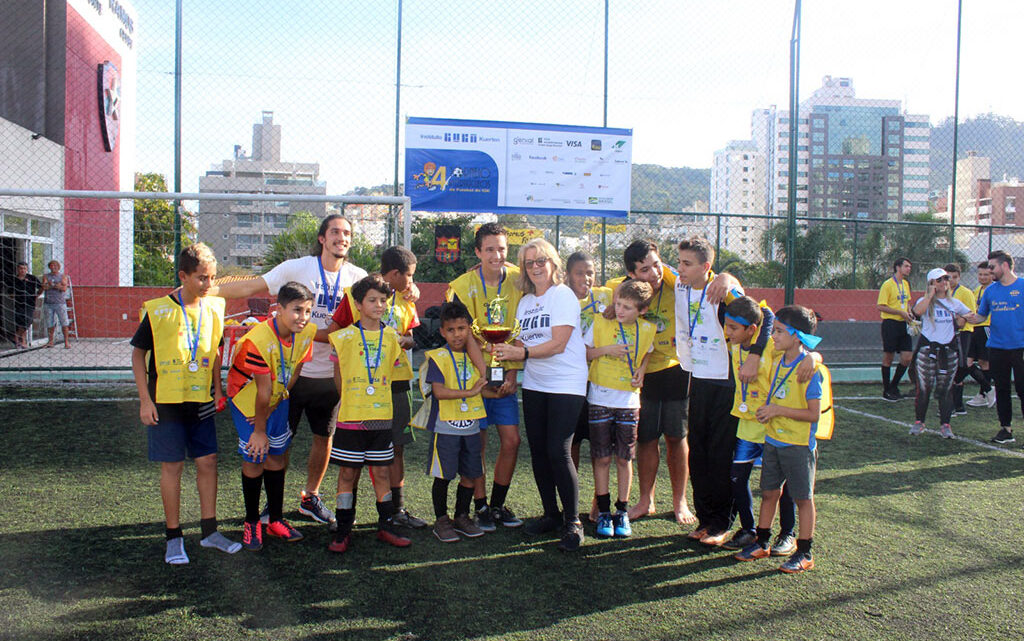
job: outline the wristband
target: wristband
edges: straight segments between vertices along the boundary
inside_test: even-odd
[[[529,351],[528,347],[524,346],[523,348],[524,350],[524,354],[523,359],[524,361],[528,359],[529,357]]]

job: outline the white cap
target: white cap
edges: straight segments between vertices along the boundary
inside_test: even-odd
[[[927,280],[930,281],[936,280],[944,276],[948,276],[947,272],[941,268],[934,268],[928,272],[927,276]]]

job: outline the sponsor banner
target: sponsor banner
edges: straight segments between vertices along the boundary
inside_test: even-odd
[[[425,211],[516,213],[627,217],[630,202],[632,129],[623,129],[507,122],[416,118],[409,117],[406,126],[405,194],[411,198],[413,210]]]

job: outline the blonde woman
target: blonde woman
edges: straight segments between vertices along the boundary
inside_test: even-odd
[[[922,321],[921,335],[914,363],[914,373],[917,383],[915,406],[916,421],[910,430],[910,435],[920,435],[923,431],[930,395],[934,392],[939,405],[941,437],[954,438],[949,423],[953,408],[951,389],[959,363],[959,343],[956,334],[965,321],[964,316],[972,312],[962,302],[952,297],[949,285],[951,276],[939,267],[928,272],[927,293],[914,304],[913,311]]]
[[[544,239],[534,239],[520,248],[518,261],[520,270],[518,286],[524,294],[518,305],[517,317],[522,327],[518,345],[501,344],[494,348],[497,359],[524,361],[523,392],[523,414],[533,471],[544,510],[541,518],[527,525],[527,533],[542,534],[563,528],[559,549],[570,552],[577,550],[584,537],[582,525],[578,517],[578,479],[570,454],[572,438],[586,395],[588,370],[585,347],[580,327],[580,304],[572,289],[564,284],[561,261],[554,247]]]

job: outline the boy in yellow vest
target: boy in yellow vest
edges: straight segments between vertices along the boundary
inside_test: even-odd
[[[242,548],[217,532],[216,511],[217,475],[217,442],[214,415],[222,400],[220,347],[223,335],[224,299],[206,296],[216,274],[216,258],[206,245],[198,243],[185,249],[179,257],[181,292],[148,301],[144,305],[144,316],[132,340],[132,369],[140,401],[140,417],[147,430],[149,459],[161,463],[160,485],[166,520],[166,543],[165,562],[176,565],[188,563],[180,520],[180,484],[186,455],[195,461],[200,504],[201,546],[214,548],[233,554]]]
[[[584,336],[590,368],[588,393],[591,451],[598,516],[596,530],[597,537],[629,537],[632,533],[627,507],[632,479],[632,461],[635,455],[641,401],[639,395],[653,350],[657,326],[641,317],[650,303],[653,293],[651,286],[643,281],[631,280],[623,283],[615,290],[613,306],[594,316],[593,323]],[[614,452],[616,459],[618,489],[614,516],[611,512],[609,481],[611,457]]]
[[[814,348],[821,339],[812,335],[816,328],[816,318],[812,310],[796,305],[782,307],[775,315],[772,336],[775,352],[767,402],[756,409],[756,419],[766,426],[761,483],[762,497],[756,541],[735,555],[738,560],[749,561],[770,556],[770,528],[784,483],[797,504],[799,525],[796,551],[779,567],[783,573],[797,573],[812,569],[814,565],[811,549],[816,518],[813,494],[817,452],[815,436],[821,414],[823,397],[832,395],[825,390],[827,380],[820,367],[808,383],[800,383],[794,373],[801,361],[809,357],[805,347]]]
[[[445,347],[427,352],[424,366],[428,368],[425,379],[431,385],[430,412],[426,427],[432,433],[428,474],[434,478],[432,494],[436,520],[433,531],[438,540],[447,543],[459,541],[459,533],[471,539],[485,534],[470,516],[470,505],[476,481],[483,475],[480,424],[486,417],[481,391],[487,382],[468,356],[467,346],[474,341],[471,330],[472,317],[466,307],[457,301],[442,304],[440,312],[441,333],[447,343]],[[448,518],[447,497],[449,484],[457,473],[461,478],[456,491],[454,519]]]
[[[305,363],[311,360],[316,325],[310,322],[314,296],[306,286],[294,281],[279,287],[277,299],[278,309],[275,316],[255,326],[244,335],[236,348],[228,380],[231,413],[238,435],[238,450],[242,457],[242,489],[246,513],[242,544],[247,550],[256,551],[262,548],[263,536],[259,505],[262,486],[266,487],[268,516],[267,534],[291,542],[301,540],[304,536],[283,518],[283,507],[287,454],[293,435],[288,422],[290,407],[288,396]]]
[[[382,321],[392,290],[379,274],[372,274],[355,283],[349,293],[361,317],[351,326],[330,333],[329,339],[335,353],[335,381],[340,398],[336,429],[331,451],[331,461],[339,466],[336,518],[338,528],[328,548],[331,552],[344,553],[350,545],[355,513],[355,484],[363,465],[372,466],[371,478],[377,500],[378,522],[377,540],[399,547],[408,547],[411,541],[395,532],[392,519],[395,511],[390,484],[389,467],[395,458],[392,440],[393,403],[390,387],[395,368],[402,352],[397,332]]]

